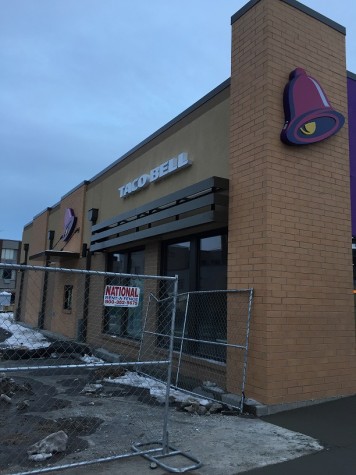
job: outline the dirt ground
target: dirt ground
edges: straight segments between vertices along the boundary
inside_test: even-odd
[[[51,359],[42,358],[20,361],[0,361],[0,373],[2,368],[26,367],[25,371],[6,372],[0,392],[11,395],[11,402],[0,399],[0,475],[26,472],[56,466],[76,463],[123,454],[132,453],[131,445],[136,442],[156,441],[162,439],[164,408],[150,395],[148,390],[101,381],[101,387],[95,388],[99,376],[96,370],[84,368],[71,368],[69,375],[68,370],[54,367],[58,365],[73,364],[73,359]],[[169,421],[170,445],[202,461],[203,466],[194,473],[221,475],[236,473],[267,464],[306,454],[321,449],[313,439],[265,423],[251,416],[242,417],[217,414],[205,416],[178,410],[175,405],[169,408]],[[62,430],[69,436],[66,452],[54,454],[50,459],[39,462],[29,461],[27,454],[29,447],[50,434]],[[120,474],[168,473],[160,468],[152,472],[149,461],[135,457],[127,460],[120,460]],[[110,464],[74,468],[57,473],[88,474],[112,473]],[[188,459],[168,460],[168,465],[187,466],[193,464]]]

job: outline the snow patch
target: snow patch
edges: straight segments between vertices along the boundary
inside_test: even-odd
[[[90,356],[86,354],[84,356],[80,357],[80,360],[86,363],[104,363],[104,360],[101,359],[94,356]]]
[[[104,378],[104,381],[109,383],[126,385],[134,387],[141,388],[149,389],[151,396],[155,398],[162,403],[165,401],[166,393],[166,384],[162,382],[157,381],[147,376],[142,375],[132,372],[128,372],[124,375],[116,378]],[[185,402],[188,398],[192,400],[192,397],[181,391],[177,390],[170,389],[169,396],[177,402]],[[207,406],[209,403],[208,399],[194,398],[200,405]]]
[[[33,349],[47,347],[50,345],[50,342],[38,331],[25,327],[14,321],[13,313],[2,313],[0,316],[0,328],[4,329],[13,335],[0,344],[1,347],[18,347],[20,346],[24,348]]]

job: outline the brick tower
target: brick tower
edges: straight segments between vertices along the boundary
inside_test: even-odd
[[[343,27],[292,0],[252,0],[232,17],[232,63],[231,86],[229,251],[228,278],[229,288],[254,287],[255,293],[249,353],[246,396],[270,405],[323,399],[356,393],[355,362],[355,324],[353,307],[349,159],[345,49],[345,32]],[[292,147],[281,142],[280,135],[284,123],[283,92],[290,73],[299,66],[321,83],[333,107],[346,117],[345,125],[338,133],[319,143]],[[234,364],[228,356],[228,381],[234,381]],[[234,321],[229,321],[228,334],[233,331]]]

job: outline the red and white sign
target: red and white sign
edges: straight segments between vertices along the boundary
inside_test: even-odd
[[[105,287],[104,300],[104,306],[123,307],[137,307],[139,304],[140,288],[138,287],[108,285]]]

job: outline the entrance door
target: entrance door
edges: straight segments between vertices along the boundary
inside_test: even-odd
[[[178,290],[179,294],[190,292],[189,297],[188,314],[186,315],[187,302],[188,294],[180,298],[177,305],[175,336],[180,337],[184,332],[184,336],[191,339],[221,342],[226,342],[226,296],[220,293],[200,294],[194,291],[226,290],[227,282],[227,237],[225,233],[213,235],[196,237],[187,240],[170,243],[166,246],[165,271],[166,275],[178,275]],[[225,361],[225,355],[219,346],[197,342],[184,342],[184,352],[197,356]],[[175,347],[177,350],[180,342],[176,341]]]
[[[136,307],[129,308],[117,307],[106,307],[104,331],[107,333],[127,338],[139,339],[141,335],[142,325],[142,299],[140,299],[140,304]],[[110,257],[109,266],[110,272],[133,274],[144,274],[144,250],[131,251],[120,253],[113,253]],[[141,280],[136,278],[120,278],[120,282],[111,281],[111,285],[125,285],[143,288]]]

